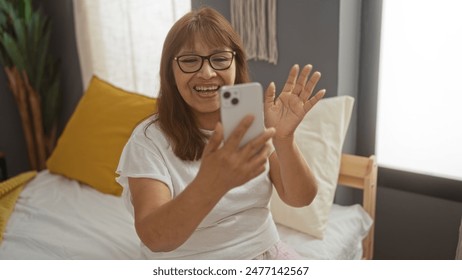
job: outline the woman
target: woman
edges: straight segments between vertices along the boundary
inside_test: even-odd
[[[297,64],[291,69],[285,86],[279,97],[275,99],[275,85],[271,82],[265,93],[265,131],[239,149],[240,140],[253,121],[252,115],[245,117],[227,140],[223,141],[223,129],[220,122],[220,106],[218,90],[221,86],[249,82],[246,59],[240,39],[227,20],[213,9],[203,8],[187,14],[177,21],[170,30],[164,43],[160,68],[160,92],[158,102],[158,112],[136,128],[124,149],[119,163],[117,180],[124,188],[124,195],[128,206],[135,218],[135,228],[142,242],[142,251],[147,258],[162,259],[209,259],[298,258],[296,254],[281,243],[268,207],[273,185],[283,201],[291,206],[302,206],[310,204],[317,192],[317,186],[309,167],[302,157],[294,141],[294,131],[305,115],[325,93],[323,89],[310,98],[321,75],[317,71],[310,76],[312,66],[305,66],[300,73]]]

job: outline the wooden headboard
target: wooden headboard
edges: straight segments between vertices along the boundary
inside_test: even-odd
[[[341,165],[339,175],[338,184],[344,186],[362,190],[363,192],[363,199],[362,204],[367,213],[371,216],[374,221],[368,234],[363,241],[363,259],[372,259],[373,255],[374,241],[374,230],[375,222],[376,200],[377,178],[377,171],[378,169],[375,156],[366,157],[354,155],[343,154],[341,160]]]

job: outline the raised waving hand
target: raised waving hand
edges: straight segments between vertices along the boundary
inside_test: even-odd
[[[264,108],[265,114],[265,127],[274,127],[276,130],[275,138],[281,139],[293,136],[294,131],[305,116],[316,104],[323,97],[325,93],[324,89],[317,91],[313,96],[313,92],[321,76],[320,72],[316,71],[312,73],[313,69],[312,65],[305,65],[300,73],[299,65],[294,65],[291,69],[286,82],[279,96],[275,98],[276,91],[275,84],[271,83],[268,87],[265,93],[265,104]]]

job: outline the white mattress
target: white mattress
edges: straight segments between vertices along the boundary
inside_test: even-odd
[[[41,172],[30,182],[26,185],[19,198],[5,230],[4,239],[0,246],[0,259],[80,259],[84,260],[103,259],[140,259],[139,240],[133,227],[133,219],[126,210],[121,198],[103,194],[85,185],[58,175],[51,174],[46,170]],[[334,204],[324,240],[320,240],[282,226],[278,225],[282,240],[295,248],[300,254],[308,259],[359,259],[362,253],[361,240],[366,234],[372,223],[371,219],[359,205],[345,207]]]

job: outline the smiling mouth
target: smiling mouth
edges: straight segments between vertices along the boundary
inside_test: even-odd
[[[209,95],[216,93],[220,87],[215,85],[213,86],[195,86],[193,87],[194,91],[200,95],[206,96]]]

